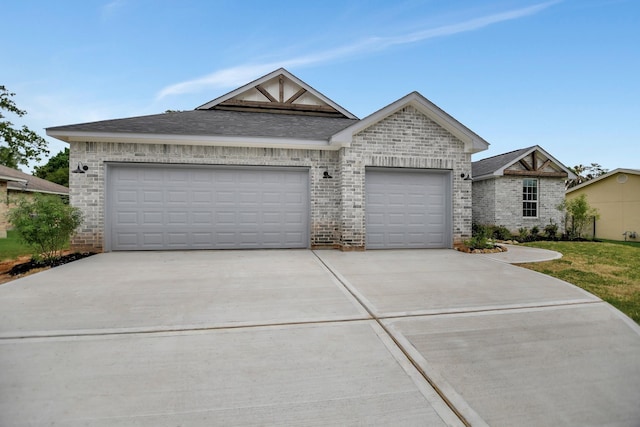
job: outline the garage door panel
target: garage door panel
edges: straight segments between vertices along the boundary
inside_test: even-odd
[[[385,248],[441,248],[450,247],[451,228],[450,223],[450,171],[439,171],[396,169],[368,169],[365,176],[366,212],[366,245],[368,249]]]
[[[109,248],[115,250],[194,249],[253,248],[271,247],[304,248],[308,246],[308,171],[301,169],[284,169],[211,168],[187,166],[174,167],[165,165],[115,165],[108,168],[108,203],[106,220],[109,228]]]
[[[116,224],[121,225],[134,225],[134,226],[138,224],[138,213],[136,212],[118,212],[118,213],[115,219],[116,219]]]
[[[131,190],[121,190],[117,192],[116,197],[119,203],[126,203],[137,204],[138,199],[138,195],[137,191]]]

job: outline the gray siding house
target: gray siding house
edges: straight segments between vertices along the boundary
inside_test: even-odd
[[[70,144],[70,163],[84,173],[70,174],[70,202],[84,211],[85,222],[72,245],[99,251],[134,250],[277,248],[309,248],[326,247],[354,250],[385,248],[451,248],[471,236],[471,183],[471,155],[488,148],[486,141],[415,91],[361,120],[286,70],[279,69],[192,110],[47,128],[47,134]]]
[[[574,173],[540,147],[536,145],[480,160],[472,163],[473,188],[473,222],[478,224],[503,226],[515,233],[520,228],[531,228],[536,226],[542,229],[552,221],[560,227],[562,222],[562,213],[555,208],[565,199],[565,180],[576,178]]]

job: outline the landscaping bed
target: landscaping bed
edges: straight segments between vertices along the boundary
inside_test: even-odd
[[[94,252],[68,252],[49,262],[42,260],[36,260],[29,256],[21,256],[15,259],[7,260],[0,262],[0,284],[41,271],[94,255]]]

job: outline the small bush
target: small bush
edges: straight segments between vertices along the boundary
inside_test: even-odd
[[[512,234],[506,227],[502,226],[493,226],[491,235],[493,239],[500,240],[511,240],[512,238]]]
[[[543,237],[540,233],[540,229],[537,225],[532,227],[529,231],[529,234],[527,238],[527,242],[531,242],[541,240],[543,239]]]
[[[468,247],[472,249],[489,249],[495,247],[493,242],[489,241],[490,231],[490,227],[478,224],[472,224],[472,233],[473,235],[471,239],[465,241],[464,244]]]
[[[526,227],[522,227],[518,229],[518,233],[517,240],[522,243],[527,242],[529,241],[530,237],[529,229]]]
[[[20,240],[30,246],[36,256],[41,256],[45,261],[50,263],[61,255],[65,246],[69,241],[75,230],[83,221],[80,210],[64,203],[59,197],[35,194],[33,198],[23,198],[18,201],[17,206],[9,211],[8,217],[9,221],[17,232]]]
[[[559,210],[563,212],[563,221],[567,240],[581,240],[588,224],[595,219],[599,219],[599,214],[597,210],[589,205],[586,196],[583,194],[578,197],[570,200],[563,201],[557,208]]]
[[[553,220],[550,220],[550,223],[546,225],[543,232],[546,240],[551,240],[553,241],[558,240],[558,225],[553,222]]]

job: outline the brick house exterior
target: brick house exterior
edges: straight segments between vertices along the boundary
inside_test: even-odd
[[[69,189],[61,185],[30,175],[19,170],[0,165],[0,238],[7,238],[7,229],[10,229],[10,224],[8,223],[7,214],[14,206],[19,199],[33,197],[35,193],[44,194],[55,195],[63,197],[68,197],[69,193]]]
[[[115,217],[126,212],[113,199],[119,197],[109,185],[116,170],[131,171],[132,176],[152,170],[164,175],[172,170],[182,171],[201,170],[205,173],[237,174],[242,181],[243,171],[273,171],[274,180],[280,171],[299,171],[308,184],[308,236],[300,247],[328,247],[363,251],[367,246],[367,221],[375,220],[367,216],[368,200],[374,193],[367,193],[366,178],[373,171],[398,172],[401,180],[413,173],[419,181],[416,188],[427,188],[437,182],[444,183],[426,196],[408,193],[403,197],[424,200],[440,197],[445,206],[437,213],[441,218],[429,226],[444,230],[444,239],[438,233],[416,233],[410,219],[399,225],[389,222],[389,228],[398,228],[381,247],[453,247],[471,235],[471,181],[463,179],[471,172],[471,154],[488,148],[487,142],[416,92],[410,94],[361,120],[285,70],[280,69],[191,111],[49,128],[47,134],[70,143],[70,164],[87,166],[86,173],[70,175],[70,201],[83,211],[85,222],[72,242],[75,247],[103,251],[123,249],[118,242],[123,235]],[[382,191],[392,202],[379,208],[383,217],[395,218],[392,203],[399,195],[392,185]],[[146,212],[138,194],[137,202],[139,228],[144,230],[149,225],[139,218]],[[227,247],[288,247],[287,243],[264,246],[263,242],[251,246],[239,241]],[[161,206],[156,216],[164,218],[175,213]],[[411,241],[416,234],[421,234],[424,241]],[[255,218],[266,214],[257,208]],[[142,243],[136,243],[135,249],[145,249]],[[209,248],[222,248],[214,241]],[[145,237],[133,237],[138,242]]]
[[[478,224],[503,226],[516,234],[520,228],[537,227],[541,230],[551,222],[562,226],[562,212],[556,208],[565,198],[565,180],[576,177],[571,171],[539,146],[533,146],[481,160],[472,163],[473,183],[473,222]],[[523,188],[529,184],[536,186],[528,192]]]

